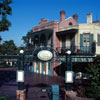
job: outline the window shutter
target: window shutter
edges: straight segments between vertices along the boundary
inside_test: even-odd
[[[74,36],[71,41],[71,46],[75,46],[75,36]]]
[[[100,46],[100,34],[98,34],[97,38],[98,36],[98,46]]]
[[[90,47],[92,45],[93,41],[94,34],[90,34]]]
[[[83,46],[83,34],[80,34],[80,47]]]

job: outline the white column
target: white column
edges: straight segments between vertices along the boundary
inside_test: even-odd
[[[46,75],[48,75],[48,62],[46,62]]]
[[[36,72],[36,62],[34,62],[34,72]]]
[[[41,66],[42,68],[42,63],[40,61],[40,73],[42,73]]]

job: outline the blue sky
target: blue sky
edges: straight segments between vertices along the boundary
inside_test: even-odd
[[[12,10],[12,16],[8,16],[8,19],[11,21],[12,25],[9,29],[9,31],[1,32],[0,31],[0,35],[3,39],[3,41],[1,42],[8,40],[14,40],[15,44],[18,46],[22,45],[23,43],[22,39],[21,41],[22,36],[24,36],[26,35],[28,31],[32,29],[32,27],[37,26],[39,22],[41,19],[42,18],[48,19],[50,21],[55,20],[59,21],[60,19],[59,11],[64,10],[66,11],[66,18],[73,16],[74,13],[77,13],[79,17],[78,20],[79,23],[86,23],[86,14],[92,13],[93,15],[93,20],[97,20],[96,19],[100,20],[100,0],[13,0],[13,3],[11,4]]]

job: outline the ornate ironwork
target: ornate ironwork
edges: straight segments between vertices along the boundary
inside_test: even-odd
[[[94,55],[96,50],[95,51],[96,47],[94,46],[68,46],[70,47],[66,46],[68,47],[57,47],[56,50],[57,51],[59,55],[65,55],[66,51],[69,50],[71,51],[73,55]]]

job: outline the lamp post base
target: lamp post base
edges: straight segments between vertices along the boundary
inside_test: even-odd
[[[16,92],[17,98],[16,96],[17,100],[26,100],[26,90],[25,89],[23,90],[16,90]]]
[[[65,89],[65,100],[67,100],[72,99],[69,97],[76,97],[77,93],[73,91],[66,91]]]

